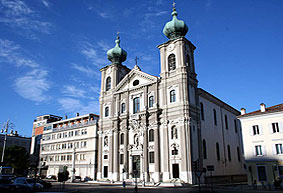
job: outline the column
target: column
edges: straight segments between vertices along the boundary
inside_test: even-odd
[[[102,132],[97,132],[99,133],[98,142],[98,157],[97,155],[98,160],[97,165],[98,163],[97,180],[98,180],[102,178],[102,139],[103,141],[102,136]]]
[[[143,170],[145,179],[143,179],[147,182],[149,181],[148,174],[148,169],[149,171],[148,167],[149,167],[148,163],[149,165],[148,160],[148,132],[146,126],[144,129],[144,136],[143,151],[143,160],[144,158],[143,162],[144,162],[143,166]]]
[[[129,142],[128,137],[128,129],[125,129],[124,134],[124,164],[125,176],[124,176],[127,180],[129,177],[129,160],[128,145]]]
[[[160,154],[159,137],[159,128],[158,125],[155,129],[154,127],[154,150],[155,148],[154,155],[154,165],[155,165],[154,180],[155,182],[159,182],[160,180]]]
[[[129,179],[133,179],[133,163],[132,156],[130,153],[129,158]]]
[[[163,137],[163,144],[161,144],[161,147],[164,147],[161,150],[161,161],[163,176],[163,181],[166,181],[170,179],[170,163],[169,144],[168,127],[167,123],[163,123],[161,127],[161,134],[160,132],[162,139]]]
[[[112,179],[115,181],[119,181],[119,138],[118,140],[119,136],[118,131],[116,128],[114,131],[114,141],[113,156],[114,156],[113,165],[114,168],[113,175]]]
[[[113,151],[113,132],[114,131],[110,130],[109,135],[109,159],[108,157],[109,161],[109,179],[112,179],[113,181],[113,170],[114,172],[113,163],[114,158]]]

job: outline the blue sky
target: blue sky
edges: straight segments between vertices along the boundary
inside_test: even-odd
[[[138,63],[142,70],[151,74],[158,76],[160,71],[159,54],[156,46],[168,40],[162,32],[165,23],[171,19],[172,1],[166,0],[60,0],[38,0],[34,1],[14,0],[0,0],[0,107],[0,123],[2,124],[9,118],[21,135],[31,136],[32,122],[38,115],[49,114],[74,116],[77,111],[81,114],[99,112],[100,68],[111,63],[107,60],[106,51],[113,47],[117,31],[120,31],[121,47],[127,51],[128,57],[124,64],[131,68],[134,66],[134,57],[139,57]],[[184,20],[189,28],[186,38],[193,42],[196,47],[195,58],[196,69],[200,86],[217,97],[238,109],[245,107],[248,111],[259,110],[259,104],[263,102],[270,106],[282,103],[283,85],[282,71],[283,67],[283,19],[283,0],[176,0],[176,6],[178,13],[178,18]]]

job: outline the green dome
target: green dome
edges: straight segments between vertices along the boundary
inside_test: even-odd
[[[120,38],[118,34],[115,42],[116,43],[115,47],[107,51],[107,55],[108,59],[109,60],[113,63],[119,63],[119,64],[125,61],[127,57],[127,52],[120,47]]]
[[[163,33],[170,39],[176,39],[174,38],[184,37],[188,31],[188,27],[187,26],[184,22],[184,21],[178,19],[177,16],[177,12],[175,7],[174,6],[173,11],[171,15],[173,16],[173,17],[171,21],[167,22],[163,29]]]

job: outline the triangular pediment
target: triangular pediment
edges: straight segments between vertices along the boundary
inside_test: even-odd
[[[146,85],[154,83],[158,80],[158,77],[142,72],[138,66],[135,66],[120,82],[117,86],[116,88],[116,92],[126,90],[137,88],[140,86]],[[135,85],[134,82],[137,83],[138,81],[138,85]]]

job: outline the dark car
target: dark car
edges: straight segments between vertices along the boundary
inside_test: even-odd
[[[20,184],[14,184],[12,180],[10,179],[0,179],[0,192],[7,193],[28,193],[32,191],[32,190],[29,186]]]
[[[52,187],[52,184],[50,182],[42,180],[43,179],[36,179],[36,183],[41,183],[39,184],[43,185],[44,188],[47,189]]]

